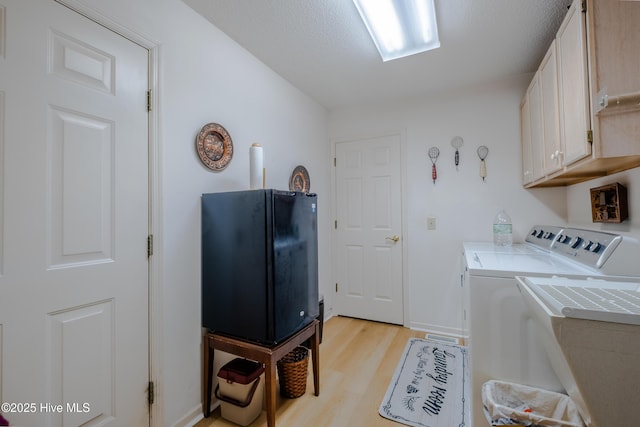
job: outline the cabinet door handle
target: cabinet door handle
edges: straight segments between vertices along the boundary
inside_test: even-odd
[[[557,150],[553,153],[552,153],[550,157],[552,160],[556,160],[560,161],[563,154],[563,152]]]

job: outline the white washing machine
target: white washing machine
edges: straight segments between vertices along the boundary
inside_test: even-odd
[[[462,279],[463,293],[463,322],[469,350],[471,374],[471,419],[473,427],[485,427],[489,425],[483,412],[481,393],[482,384],[491,379],[528,385],[552,391],[564,392],[564,388],[554,371],[540,340],[536,324],[531,317],[517,288],[516,276],[542,277],[557,276],[579,279],[590,278],[612,278],[623,281],[637,281],[640,276],[640,242],[632,237],[590,230],[552,226],[533,226],[524,243],[500,248],[490,243],[464,242]]]

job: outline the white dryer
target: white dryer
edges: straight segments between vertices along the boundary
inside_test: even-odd
[[[581,280],[556,277],[518,277],[518,287],[533,318],[539,326],[540,337],[552,365],[567,393],[575,403],[582,418],[588,427],[598,427],[638,425],[637,409],[640,405],[640,395],[637,391],[640,380],[640,298],[640,283],[589,279]]]
[[[465,242],[463,246],[463,322],[469,351],[471,374],[471,419],[473,427],[485,427],[489,425],[483,412],[481,393],[482,384],[491,379],[522,384],[553,391],[564,392],[564,388],[553,369],[539,338],[538,327],[531,317],[517,288],[516,276],[542,277],[557,276],[578,279],[592,277],[613,277],[618,280],[629,281],[637,280],[640,276],[640,262],[629,262],[632,256],[640,260],[640,245],[637,240],[619,235],[590,230],[552,226],[534,226],[523,244],[501,247],[489,243]]]

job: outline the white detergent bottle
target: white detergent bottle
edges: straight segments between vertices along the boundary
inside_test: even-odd
[[[501,209],[496,215],[494,219],[493,226],[493,236],[494,244],[500,246],[508,246],[512,245],[512,224],[511,219],[504,209]]]

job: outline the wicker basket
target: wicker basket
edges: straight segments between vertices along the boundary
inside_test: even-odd
[[[277,362],[277,369],[279,378],[280,390],[281,395],[288,398],[296,398],[302,396],[306,391],[306,387],[308,372],[308,349],[303,346],[297,347]]]

